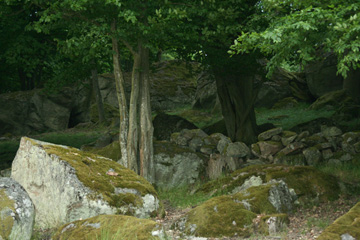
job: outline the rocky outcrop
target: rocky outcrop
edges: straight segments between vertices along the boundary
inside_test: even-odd
[[[31,238],[32,234],[35,216],[35,209],[31,199],[27,193],[21,185],[12,179],[8,178],[0,178],[0,239],[6,239],[15,240],[19,239],[28,240]]]
[[[58,94],[48,94],[40,90],[34,90],[23,92],[17,92],[2,94],[0,96],[0,126],[1,124],[0,135],[10,133],[16,135],[24,135],[30,133],[34,133],[48,131],[57,131],[67,129],[68,127],[72,127],[79,123],[89,121],[90,90],[84,86],[80,86],[72,89],[68,88],[63,88]]]
[[[325,229],[317,239],[320,240],[330,240],[334,239],[349,240],[353,240],[360,239],[360,202],[359,202],[347,213],[333,222],[330,226]]]
[[[184,62],[174,61],[166,61],[155,64],[150,75],[150,82],[151,86],[150,90],[151,100],[151,105],[153,110],[171,110],[178,107],[182,107],[185,105],[189,105],[193,102],[196,89],[196,74],[189,69]],[[113,74],[103,74],[99,76],[99,85],[103,101],[103,102],[112,106],[118,108],[118,105],[116,93],[115,82]],[[131,74],[129,73],[124,74],[125,82],[125,90],[128,101],[130,99],[131,85]],[[193,69],[197,69],[197,64],[191,64]]]
[[[39,141],[24,137],[21,140],[19,149],[13,162],[11,177],[20,183],[26,190],[33,201],[36,208],[36,225],[45,228],[55,227],[75,220],[87,218],[101,214],[111,214],[120,213],[145,218],[157,215],[161,210],[160,202],[152,185],[143,178],[137,175],[132,171],[109,159],[73,148]]]
[[[151,220],[145,219],[139,219],[134,217],[121,215],[100,215],[91,218],[72,222],[64,225],[59,228],[52,238],[54,240],[71,240],[86,239],[90,240],[105,239],[135,239],[139,240],[158,239],[163,236],[162,230],[158,228],[157,223]]]
[[[276,227],[269,225],[284,225],[288,222],[286,214],[278,215],[278,213],[286,213],[292,210],[293,204],[297,197],[294,190],[289,189],[286,183],[281,180],[277,181],[275,179],[264,184],[260,178],[260,182],[249,184],[250,180],[243,183],[247,186],[237,190],[232,194],[212,198],[204,203],[193,209],[175,223],[175,227],[187,234],[202,237],[244,237],[248,236],[253,232],[255,227],[257,232],[263,233],[267,233],[276,231]],[[257,223],[258,218],[264,217],[267,214],[268,225],[263,223],[267,221],[263,219]],[[262,221],[262,228],[258,227]]]

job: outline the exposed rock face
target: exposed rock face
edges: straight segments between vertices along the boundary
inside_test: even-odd
[[[110,214],[121,213],[144,218],[158,214],[160,210],[160,204],[154,189],[147,181],[130,170],[111,160],[97,155],[84,152],[74,148],[43,142],[23,137],[18,151],[13,163],[11,177],[20,183],[26,190],[33,201],[36,208],[36,224],[43,228],[56,227],[65,223],[102,214]]]
[[[197,128],[194,124],[183,118],[179,116],[173,115],[169,115],[164,113],[160,113],[154,118],[153,122],[154,130],[154,137],[158,140],[170,140],[170,137],[172,133],[179,132],[184,129],[197,129]]]
[[[184,147],[178,146],[173,143],[163,141],[161,142],[154,142],[155,181],[158,186],[164,188],[171,188],[178,187],[184,185],[188,185],[193,184],[201,178],[201,176],[204,177],[205,169],[204,157],[201,153],[196,153],[192,150],[188,148]]]
[[[196,83],[197,75],[189,70],[183,62],[174,61],[160,62],[153,66],[154,70],[150,74],[150,82],[151,86],[150,90],[151,100],[151,105],[153,110],[169,110],[186,105],[190,105],[194,101],[194,97],[196,89]],[[104,103],[106,103],[118,108],[118,105],[114,78],[113,74],[103,74],[99,76],[99,85]],[[130,97],[131,85],[131,74],[129,73],[124,74],[125,82],[125,89],[128,101]],[[193,69],[198,68],[197,64],[192,64]]]
[[[90,90],[81,86],[73,89],[67,88],[62,89],[57,95],[48,95],[39,90],[33,90],[25,92],[17,92],[2,94],[0,96],[0,124],[2,127],[0,130],[0,135],[7,133],[18,135],[23,135],[32,132],[57,131],[72,127],[81,122],[89,121]]]
[[[88,219],[75,221],[64,225],[59,228],[52,238],[54,240],[63,240],[67,239],[69,240],[86,239],[90,240],[105,239],[135,239],[139,240],[158,239],[162,236],[162,231],[157,229],[157,223],[151,220],[145,219],[139,219],[131,216],[117,215],[100,215]]]
[[[360,239],[360,233],[359,229],[360,223],[360,202],[359,202],[347,213],[336,220],[329,227],[325,229],[317,239],[320,240],[338,239],[345,240],[351,240]]]
[[[216,106],[218,100],[216,82],[213,75],[206,72],[202,72],[199,76],[197,80],[197,87],[195,95],[195,99],[193,104],[193,108],[212,109]]]
[[[35,209],[31,199],[27,193],[21,185],[12,179],[8,178],[0,178],[0,239],[8,239],[13,240],[22,239],[27,240],[31,238],[34,223],[35,215]]]

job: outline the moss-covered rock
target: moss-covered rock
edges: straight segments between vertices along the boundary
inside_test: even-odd
[[[336,220],[336,221],[323,231],[321,235],[316,239],[321,240],[328,240],[355,239],[360,239],[360,202],[359,202],[347,213],[341,217]]]
[[[282,180],[289,186],[287,187],[294,189],[296,194],[299,198],[300,202],[305,203],[309,200],[314,200],[325,201],[337,199],[340,192],[340,189],[338,181],[334,176],[326,174],[312,167],[304,166],[269,165],[254,165],[236,171],[230,175],[223,178],[208,182],[199,188],[198,191],[215,195],[220,195],[230,193],[236,188],[243,185],[246,180],[252,176],[259,176],[264,182],[268,182],[273,179]]]
[[[156,222],[145,219],[139,219],[131,216],[115,215],[100,215],[88,219],[75,221],[64,225],[59,228],[52,238],[54,240],[79,240],[84,239],[88,240],[107,239],[116,239],[131,240],[136,239],[138,240],[159,239],[159,237],[155,235],[161,231],[157,230]]]
[[[285,183],[281,181],[279,182],[273,181],[262,185],[254,186],[232,195],[226,195],[212,198],[189,212],[182,218],[176,222],[175,226],[186,234],[204,237],[245,237],[254,231],[254,227],[258,229],[259,226],[253,224],[256,217],[263,214],[275,214],[281,212],[288,212],[292,208],[292,203],[295,199],[291,194]],[[261,230],[265,234],[270,232],[263,226]]]
[[[142,218],[156,215],[162,210],[156,192],[151,184],[135,173],[110,159],[74,148],[43,142],[23,137],[12,167],[12,177],[16,180],[26,189],[33,201],[37,211],[36,222],[40,227],[53,227],[82,218],[86,218],[101,214],[112,214],[119,213],[137,216]]]
[[[87,147],[82,150],[86,151],[103,156],[107,158],[111,159],[115,161],[119,161],[120,158],[121,160],[121,151],[119,141],[115,141],[110,144],[102,148],[97,148]]]
[[[35,213],[35,209],[31,199],[27,193],[20,184],[12,179],[8,178],[0,178],[0,239],[20,239],[29,240],[31,237],[34,223]]]
[[[293,108],[297,106],[298,105],[298,101],[293,97],[286,97],[288,98],[283,98],[285,99],[280,100],[274,104],[272,108],[275,109],[284,109]]]

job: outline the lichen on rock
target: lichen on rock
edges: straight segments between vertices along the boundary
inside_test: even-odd
[[[101,214],[112,214],[119,213],[141,217],[147,217],[157,215],[161,210],[161,205],[158,199],[156,191],[150,183],[130,170],[107,158],[87,152],[83,152],[75,148],[52,144],[23,137],[18,151],[13,163],[12,177],[25,187],[37,209],[36,224],[42,227],[53,227],[82,218],[86,218]],[[133,192],[125,192],[120,189],[133,189]]]

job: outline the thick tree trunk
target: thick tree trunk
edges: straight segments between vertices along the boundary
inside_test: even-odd
[[[95,97],[96,102],[99,116],[99,122],[102,124],[106,124],[106,120],[104,108],[101,94],[99,86],[98,77],[98,73],[96,67],[95,67],[91,70],[92,78],[92,84],[93,90]]]
[[[149,182],[154,182],[154,174],[155,172],[153,160],[153,129],[151,112],[150,97],[150,90],[149,67],[149,49],[143,46],[140,46],[139,49],[141,49],[140,54],[141,63],[140,84],[140,140],[139,144],[140,170],[140,175],[146,178]]]
[[[120,57],[118,47],[118,40],[115,36],[116,30],[116,21],[114,20],[111,26],[112,33],[114,34],[112,37],[113,60],[114,74],[115,79],[117,96],[118,100],[120,117],[120,121],[119,138],[121,153],[122,157],[118,162],[128,168],[127,155],[127,146],[128,124],[128,115],[127,106],[124,87],[124,80],[120,65],[119,58]]]
[[[253,94],[253,78],[249,76],[240,77],[242,76],[222,76],[217,75],[216,80],[219,99],[221,104],[222,112],[226,126],[228,135],[232,141],[240,141],[249,144],[256,142],[257,128],[254,107],[255,97]]]
[[[356,103],[360,103],[360,70],[358,69],[356,70],[350,70],[346,79],[344,79],[343,84],[343,89],[345,89],[349,95],[353,98]]]

